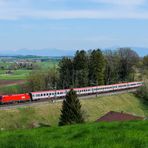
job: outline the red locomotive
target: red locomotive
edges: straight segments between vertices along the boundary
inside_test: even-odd
[[[20,94],[6,95],[0,96],[0,102],[1,104],[8,103],[18,102],[22,102],[29,101],[31,98],[29,94],[27,93],[25,94]]]

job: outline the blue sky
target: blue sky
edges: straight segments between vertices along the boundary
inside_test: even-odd
[[[119,46],[130,47],[148,47],[148,0],[0,0],[0,51],[5,50],[14,50],[27,48],[28,49],[34,49],[55,48],[68,50],[75,49],[81,49],[104,48]]]

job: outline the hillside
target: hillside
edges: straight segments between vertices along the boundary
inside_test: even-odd
[[[101,123],[97,123],[85,124],[68,126],[60,127],[47,127],[28,130],[21,130],[5,132],[0,132],[0,147],[4,147],[11,148],[9,147],[33,148],[35,147],[40,148],[44,148],[48,147],[55,148],[59,147],[62,148],[80,148],[84,147],[86,148],[95,147],[104,148],[108,147],[113,148],[117,147],[120,148],[130,148],[135,147],[140,148],[144,148],[148,147],[148,121],[135,121],[133,122],[123,122]]]
[[[0,121],[0,128],[7,129],[21,128],[25,128],[36,127],[39,123],[46,124],[53,126],[57,126],[60,113],[60,111],[62,102],[54,103],[49,102],[49,103],[37,105],[36,106],[20,108],[9,110],[0,110],[0,119],[4,119]],[[81,99],[82,109],[83,109],[85,118],[87,122],[93,122],[100,117],[106,113],[112,110],[115,111],[122,111],[133,114],[141,116],[144,116],[144,112],[142,108],[142,106],[138,98],[137,98],[132,94],[119,94],[121,95],[107,96],[101,97],[82,100]]]

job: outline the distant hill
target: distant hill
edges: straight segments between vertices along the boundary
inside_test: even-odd
[[[76,50],[71,49],[73,50],[56,49],[49,49],[51,48],[47,49],[47,48],[45,49],[38,49],[40,50],[32,49],[21,49],[13,51],[7,50],[1,51],[0,55],[8,55],[6,56],[10,55],[8,56],[12,55],[10,56],[17,55],[28,55],[43,56],[57,57],[62,56],[73,56],[75,54]],[[141,57],[147,55],[148,55],[148,48],[138,47],[131,47],[131,49],[135,50]],[[104,48],[103,49],[103,50],[110,49],[114,50],[119,48],[121,47],[114,46],[116,47]]]
[[[8,56],[19,55],[29,55],[44,56],[48,56],[52,57],[55,56],[53,57],[66,56],[73,56],[75,52],[74,50],[70,50],[54,49],[38,49],[40,50],[32,49],[21,49],[13,51],[6,50],[8,51],[4,50],[6,51],[1,51],[0,55],[8,55],[6,56],[10,55]]]

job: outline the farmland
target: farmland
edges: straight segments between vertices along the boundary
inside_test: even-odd
[[[31,71],[32,71],[31,69],[23,68],[16,68],[16,63],[20,62],[21,61],[31,61],[34,65],[35,69],[41,68],[42,69],[48,69],[53,68],[58,65],[59,60],[55,59],[50,59],[46,57],[37,57],[33,58],[23,57],[6,57],[4,58],[0,58],[0,94],[4,92],[5,93],[9,92],[10,93],[14,91],[10,91],[14,89],[14,88],[18,88],[18,87],[26,82],[26,78]],[[42,60],[44,61],[41,61]]]
[[[54,148],[56,147],[69,148],[67,147],[75,148],[79,148],[86,147],[84,148],[93,147],[97,147],[103,148],[107,147],[114,148],[116,147],[121,148],[130,148],[134,147],[143,148],[147,148],[148,146],[148,121],[133,121],[131,122],[124,122],[102,123],[93,123],[76,125],[60,127],[45,127],[34,129],[28,130],[26,129],[22,130],[10,131],[6,131],[0,132],[0,147],[5,147],[9,148],[12,147],[31,148],[35,147],[40,148],[50,147]]]

